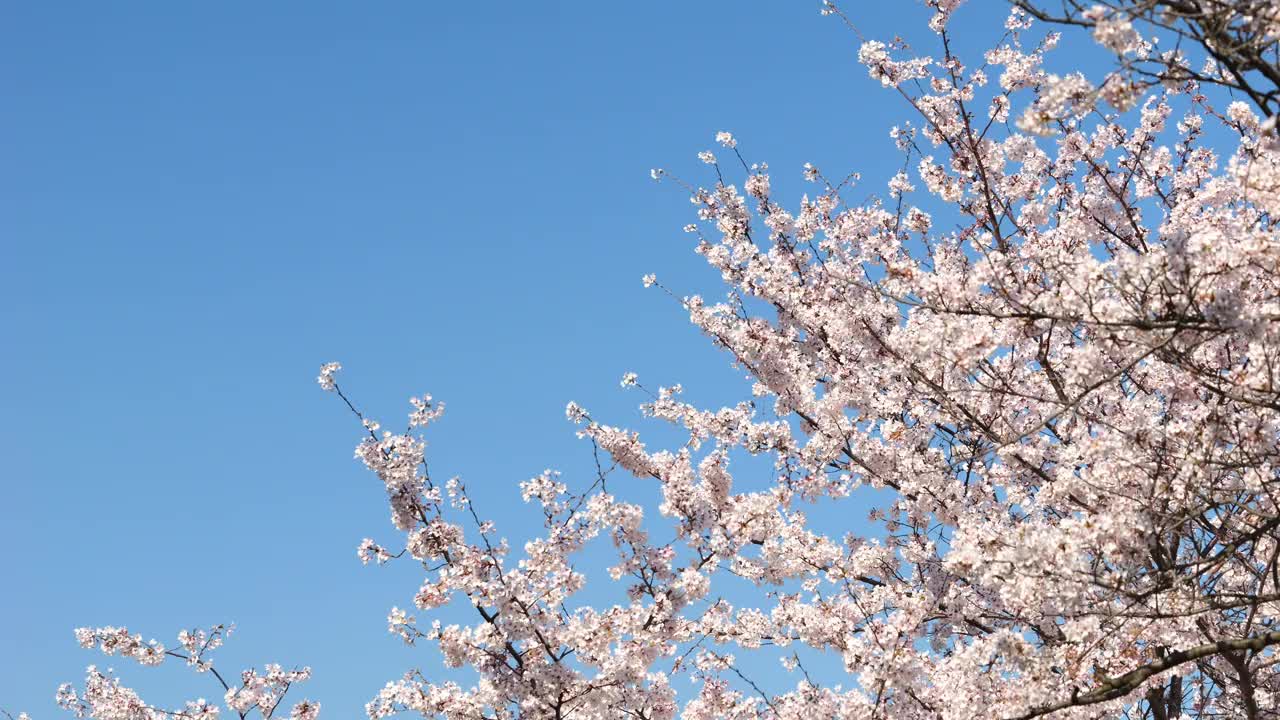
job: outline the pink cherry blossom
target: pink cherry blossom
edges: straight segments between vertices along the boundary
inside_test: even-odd
[[[913,120],[892,132],[902,167],[878,198],[803,165],[810,194],[784,203],[764,163],[748,164],[746,143],[722,131],[715,140],[742,161],[738,179],[705,150],[706,186],[677,181],[694,204],[696,251],[724,282],[724,299],[671,295],[693,323],[752,383],[739,402],[718,408],[686,403],[681,385],[644,386],[628,371],[620,385],[644,394],[643,415],[670,425],[680,440],[670,446],[569,403],[565,411],[597,465],[585,478],[545,471],[514,489],[541,530],[526,541],[505,538],[459,477],[442,482],[429,472],[424,432],[444,411],[428,394],[410,399],[408,430],[395,434],[362,415],[337,381],[338,363],[323,365],[317,381],[356,414],[361,430],[355,453],[384,491],[395,541],[360,543],[362,563],[412,562],[423,576],[409,610],[390,608],[387,629],[408,645],[432,644],[446,667],[470,669],[470,684],[441,680],[435,668],[413,669],[375,693],[366,710],[373,720],[407,712],[436,719],[713,720],[972,720],[1028,718],[1276,718],[1280,689],[1280,157],[1273,123],[1242,102],[1219,102],[1194,76],[1143,84],[1117,73],[1096,77],[1051,58],[1060,40],[1019,7],[993,29],[991,47],[961,58],[953,28],[959,0],[929,0],[928,55],[899,40],[862,40],[857,58]],[[79,643],[150,666],[178,657],[221,682],[224,711],[270,717],[310,669],[267,665],[224,680],[208,657],[228,631],[220,627],[180,633],[177,650],[114,627],[77,630]],[[90,667],[83,691],[63,686],[58,702],[83,718],[216,718],[220,709],[200,699],[171,710],[150,707],[113,675]],[[1109,4],[1082,10],[1093,39],[1122,58],[1149,58],[1157,44]],[[292,720],[315,720],[318,704],[294,704]],[[863,524],[850,516],[853,503],[873,508]],[[853,21],[828,1],[822,13]]]

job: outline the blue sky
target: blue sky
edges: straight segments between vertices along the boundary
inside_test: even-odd
[[[316,678],[303,690],[332,718],[357,717],[376,690],[421,659],[384,632],[386,610],[411,599],[416,574],[361,567],[354,554],[361,537],[393,538],[378,483],[350,458],[359,428],[313,380],[322,361],[342,360],[344,385],[372,414],[399,424],[411,393],[432,392],[450,408],[430,437],[433,469],[464,476],[498,522],[518,523],[517,483],[548,467],[583,469],[590,455],[562,414],[573,399],[610,424],[637,424],[640,397],[617,387],[627,370],[653,385],[682,382],[693,401],[714,405],[744,398],[746,385],[663,295],[640,285],[648,271],[679,291],[717,293],[718,278],[704,267],[680,227],[693,219],[684,194],[647,176],[655,165],[710,183],[694,156],[722,129],[736,133],[749,160],[768,160],[784,194],[799,198],[801,164],[863,172],[869,197],[898,166],[886,131],[908,113],[856,64],[857,40],[838,21],[818,16],[818,2],[462,3],[16,3],[5,0],[0,28],[0,301],[3,465],[0,707],[54,718],[53,689],[107,659],[77,649],[72,627],[116,623],[171,643],[178,628],[235,621],[239,630],[219,657],[226,670],[267,662],[312,665]],[[216,694],[207,678],[115,662],[127,682],[159,699]],[[918,3],[850,4],[867,36],[920,31]],[[958,22],[1003,17],[1004,4],[987,0],[967,9]]]

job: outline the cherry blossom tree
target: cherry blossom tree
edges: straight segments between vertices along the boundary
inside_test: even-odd
[[[566,413],[598,460],[592,476],[570,479],[549,471],[519,485],[543,532],[513,548],[458,478],[441,481],[429,472],[423,433],[444,411],[430,396],[412,398],[406,431],[390,432],[358,409],[327,363],[317,379],[363,423],[356,455],[384,486],[396,541],[365,540],[357,550],[364,563],[414,562],[425,576],[410,609],[391,608],[388,629],[409,645],[434,644],[449,667],[469,670],[475,681],[442,680],[436,668],[416,669],[382,689],[366,708],[374,720],[406,711],[430,718],[705,720],[1084,718],[1280,718],[1280,258],[1280,145],[1257,109],[1196,74],[1166,75],[1147,85],[1049,73],[1044,64],[1060,37],[1016,5],[982,56],[959,57],[949,23],[959,0],[931,0],[932,55],[912,51],[903,41],[863,40],[857,57],[913,117],[892,132],[904,166],[869,203],[856,175],[835,181],[812,165],[802,169],[813,190],[789,210],[772,192],[768,165],[750,162],[727,131],[700,157],[709,167],[706,188],[656,169],[653,177],[686,188],[697,210],[697,250],[725,282],[725,300],[680,295],[649,274],[643,283],[666,292],[753,383],[750,396],[733,406],[707,409],[684,401],[680,385],[649,388],[628,372],[622,384],[647,395],[642,412],[675,428],[685,441],[664,450],[570,402]],[[183,633],[175,651],[119,628],[76,631],[82,644],[151,665],[174,657],[215,675],[231,712],[272,716],[289,687],[309,673],[270,666],[227,683],[207,658],[226,630]],[[104,719],[217,716],[218,707],[198,699],[179,711],[150,708],[114,678],[91,668],[83,693],[64,686],[62,705]],[[1098,42],[1133,53],[1154,44],[1138,23],[1090,9]],[[864,532],[825,528],[816,514],[861,496],[877,503]],[[618,585],[616,603],[586,602],[588,582]],[[629,483],[650,488],[662,498],[652,506],[627,499]],[[608,568],[585,568],[592,546],[613,548]],[[471,621],[443,623],[444,608],[464,610]],[[291,717],[310,720],[319,708],[303,701]],[[840,8],[827,3],[824,13],[853,24]]]

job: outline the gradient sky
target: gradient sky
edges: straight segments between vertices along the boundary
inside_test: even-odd
[[[680,292],[720,293],[680,226],[694,218],[682,191],[650,181],[649,167],[665,166],[695,181],[712,182],[694,156],[721,130],[733,131],[748,159],[769,161],[783,197],[799,198],[801,164],[810,160],[834,175],[861,170],[867,196],[880,192],[900,161],[885,133],[908,112],[856,64],[857,39],[813,2],[432,2],[19,3],[0,1],[0,295],[1,461],[0,707],[53,719],[56,684],[82,679],[85,664],[117,665],[126,681],[157,700],[216,693],[208,678],[109,660],[77,649],[70,630],[78,625],[119,624],[171,643],[178,628],[233,620],[239,627],[218,662],[226,670],[272,661],[316,669],[305,695],[321,702],[328,719],[360,717],[365,700],[416,662],[384,628],[387,608],[409,603],[419,573],[362,567],[354,555],[361,537],[393,539],[380,487],[351,457],[359,427],[313,380],[322,361],[344,362],[343,384],[371,413],[400,426],[410,393],[431,392],[450,407],[430,436],[433,470],[465,476],[490,517],[519,527],[517,483],[548,467],[582,469],[590,455],[562,414],[573,399],[610,424],[636,425],[640,396],[617,387],[627,370],[652,385],[682,382],[695,403],[735,402],[748,387],[668,298],[640,284],[649,271]],[[925,10],[906,1],[850,5],[864,34],[919,33]],[[960,27],[1004,17],[1004,3],[984,0],[962,11]]]

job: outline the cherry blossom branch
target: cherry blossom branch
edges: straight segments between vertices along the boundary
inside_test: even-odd
[[[1028,720],[1060,710],[1105,702],[1126,696],[1143,685],[1147,680],[1161,673],[1189,662],[1213,655],[1227,655],[1244,651],[1258,652],[1269,646],[1280,644],[1280,632],[1270,632],[1246,638],[1231,640],[1222,640],[1184,650],[1169,652],[1159,659],[1103,683],[1095,689],[1083,694],[1074,692],[1069,699],[1035,708],[1010,720]]]

